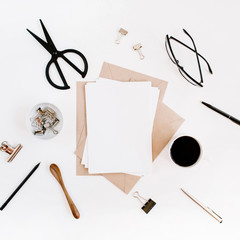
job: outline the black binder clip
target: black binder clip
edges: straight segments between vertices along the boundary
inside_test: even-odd
[[[7,161],[7,162],[11,162],[16,156],[22,148],[22,145],[20,144],[18,144],[15,148],[10,146],[8,143],[8,142],[5,141],[1,143],[0,150],[7,153],[8,155],[9,153],[9,157]]]
[[[151,209],[157,204],[151,199],[148,200],[144,198],[139,195],[138,191],[137,191],[133,193],[133,197],[137,198],[143,205],[141,209],[147,214],[151,211]],[[142,201],[144,200],[145,202]]]

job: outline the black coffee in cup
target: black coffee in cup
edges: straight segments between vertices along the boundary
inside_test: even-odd
[[[170,150],[170,154],[173,161],[177,164],[183,167],[187,167],[192,165],[196,163],[198,160],[200,156],[201,151],[199,143],[193,138],[189,136],[183,136],[178,138],[173,142],[173,143]]]

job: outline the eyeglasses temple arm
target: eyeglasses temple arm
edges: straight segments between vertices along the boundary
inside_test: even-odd
[[[171,39],[181,44],[190,50],[194,52],[196,52],[196,51],[182,42],[175,38],[171,36],[168,38]],[[210,73],[212,74],[213,73],[209,63],[208,62],[202,55],[197,52],[198,56],[202,58],[206,63],[208,67]]]

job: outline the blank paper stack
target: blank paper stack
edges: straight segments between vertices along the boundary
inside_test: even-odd
[[[151,86],[151,82],[121,82],[104,79],[100,79],[93,83],[89,83],[85,85],[86,101],[87,129],[87,140],[85,146],[82,162],[91,174],[106,173],[127,173],[135,175],[143,175],[150,172],[152,167],[152,130],[159,94],[159,89]]]

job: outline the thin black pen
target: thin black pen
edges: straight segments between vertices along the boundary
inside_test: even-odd
[[[240,120],[239,120],[236,118],[230,115],[215,107],[207,103],[202,101],[201,103],[208,107],[209,108],[222,115],[229,119],[235,123],[239,125],[240,125]]]
[[[19,185],[15,190],[5,202],[1,207],[0,210],[2,211],[12,199],[21,188],[31,176],[36,170],[39,167],[40,163],[38,163],[25,178]]]

